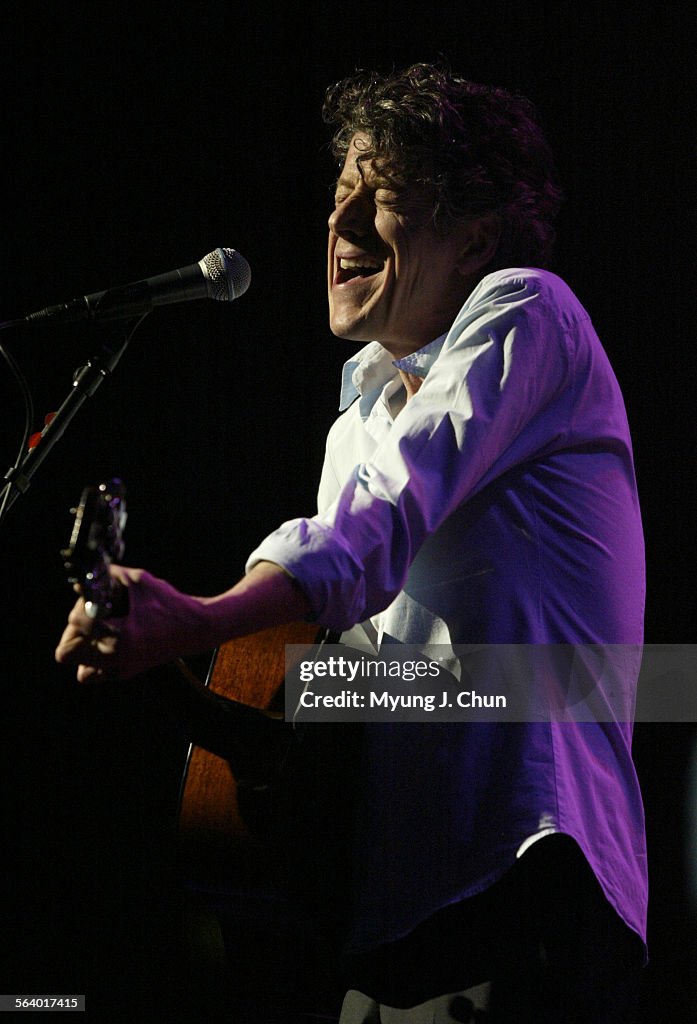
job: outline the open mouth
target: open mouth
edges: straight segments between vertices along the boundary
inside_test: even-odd
[[[335,284],[343,284],[348,282],[357,278],[365,278],[373,276],[381,271],[384,265],[383,261],[380,261],[367,256],[358,258],[341,258],[338,262],[338,268],[335,280]]]

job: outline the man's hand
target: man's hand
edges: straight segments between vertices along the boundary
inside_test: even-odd
[[[310,611],[307,599],[292,579],[274,563],[260,562],[230,590],[213,598],[194,597],[179,592],[168,583],[140,569],[111,566],[110,573],[128,590],[128,613],[121,618],[95,620],[86,615],[84,599],[80,598],[72,610],[55,654],[58,663],[77,666],[77,680],[83,682],[105,679],[128,679],[152,667],[172,661],[177,657],[205,652],[234,637],[305,618]]]
[[[77,677],[80,682],[114,678],[127,679],[159,664],[165,663],[184,653],[196,653],[207,650],[209,641],[203,600],[180,593],[169,584],[140,569],[110,566],[111,575],[127,590],[128,614],[122,617],[99,620],[88,617],[83,597],[79,599],[70,613],[67,625],[55,653],[57,662],[77,666]]]
[[[84,598],[80,598],[69,615],[68,622],[55,653],[56,662],[68,664],[77,664],[77,678],[79,682],[87,682],[95,678],[102,678],[106,674],[101,665],[103,656],[113,659],[116,646],[116,635],[109,630],[106,623],[99,623],[86,615]]]

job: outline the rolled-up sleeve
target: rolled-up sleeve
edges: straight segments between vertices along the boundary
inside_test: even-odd
[[[277,563],[292,573],[310,600],[315,621],[341,631],[386,608],[403,587],[409,568],[423,543],[457,507],[513,466],[567,443],[573,403],[575,326],[587,316],[566,286],[553,275],[523,271],[488,277],[473,292],[454,323],[420,390],[405,406],[369,460],[355,466],[330,508],[315,517],[290,520],[266,538],[250,556],[248,568],[262,559]]]

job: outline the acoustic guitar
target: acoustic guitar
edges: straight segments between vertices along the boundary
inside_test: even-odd
[[[178,827],[184,870],[196,887],[214,891],[229,891],[231,877],[246,888],[254,884],[262,845],[249,820],[263,817],[264,794],[273,784],[295,742],[292,725],[283,721],[281,697],[286,669],[286,644],[296,644],[297,660],[310,656],[319,641],[318,626],[300,621],[229,641],[216,650],[205,683],[200,682],[182,659],[173,665],[194,696],[204,688],[220,702],[206,718],[215,718],[214,732],[230,734],[230,757],[191,743],[184,767],[179,800]],[[70,583],[79,585],[89,615],[96,620],[126,614],[125,592],[108,572],[111,563],[121,561],[125,549],[124,532],[127,518],[125,486],[119,479],[84,488],[78,506],[71,511],[75,518],[69,545],[61,552]],[[252,766],[250,778],[241,780],[234,764]],[[247,814],[240,808],[247,798]]]

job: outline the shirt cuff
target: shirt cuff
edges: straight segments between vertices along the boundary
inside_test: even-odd
[[[332,530],[314,519],[295,519],[287,522],[271,534],[250,554],[245,567],[247,572],[260,561],[271,561],[296,580],[311,604],[311,612],[308,619],[336,631],[349,629],[364,618],[365,596],[362,567],[349,550],[343,547]]]

